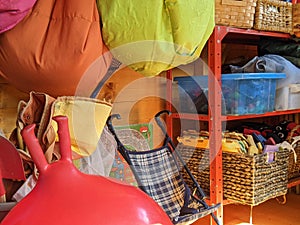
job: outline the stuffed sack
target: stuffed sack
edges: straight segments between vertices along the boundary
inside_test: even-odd
[[[153,76],[157,75],[161,72],[178,66],[192,62],[198,58],[205,44],[212,32],[214,27],[214,1],[210,0],[192,0],[188,1],[182,0],[167,0],[161,1],[155,0],[149,1],[129,0],[131,1],[115,0],[97,0],[98,7],[103,25],[102,30],[103,40],[115,58],[124,64],[146,76]]]
[[[103,43],[100,27],[99,13],[95,1],[89,0],[63,0],[59,1],[51,0],[38,0],[29,13],[13,28],[5,32],[0,35],[0,75],[5,78],[8,82],[20,90],[26,92],[34,91],[46,93],[54,97],[68,95],[66,96],[79,95],[88,97],[98,82],[100,82],[110,64],[111,57]],[[86,89],[84,93],[78,94],[77,89],[81,85],[80,89]],[[91,66],[95,68],[89,70]],[[83,77],[93,75],[93,77]]]

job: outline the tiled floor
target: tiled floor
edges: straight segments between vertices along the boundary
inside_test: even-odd
[[[300,225],[300,195],[295,194],[295,191],[286,195],[286,204],[279,204],[276,199],[272,199],[265,202],[257,206],[253,207],[252,216],[252,224],[255,225]],[[230,204],[224,206],[224,225],[247,225],[251,224],[250,216],[251,208],[250,206],[241,205],[237,204]],[[210,223],[209,217],[197,221],[192,225],[209,225]]]

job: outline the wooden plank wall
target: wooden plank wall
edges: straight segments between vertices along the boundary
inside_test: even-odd
[[[18,104],[20,100],[24,100],[27,101],[28,99],[28,94],[20,91],[15,88],[11,85],[6,82],[3,78],[0,78],[0,128],[6,137],[8,138],[12,131],[16,126],[17,112]]]
[[[116,125],[121,125],[145,123],[149,123],[153,124],[154,132],[154,142],[159,144],[162,136],[153,118],[156,113],[165,107],[165,96],[166,92],[165,88],[166,80],[164,75],[151,78],[147,78],[126,67],[117,72],[108,80],[98,96],[99,99],[111,100],[113,104],[112,113],[118,113],[122,116],[123,120],[115,121]],[[18,90],[11,85],[7,83],[4,79],[0,79],[0,127],[7,138],[15,127],[17,116],[17,109],[19,101],[22,100],[28,101],[29,95]]]
[[[113,104],[112,113],[116,113],[121,115],[122,120],[114,120],[114,125],[122,126],[130,124],[151,123],[153,126],[153,136],[154,146],[161,145],[162,135],[154,120],[154,117],[156,113],[165,108],[165,99],[166,91],[165,89],[166,79],[164,74],[154,77],[145,77],[127,67],[121,69],[112,76],[101,90],[98,97],[100,99],[110,99]]]

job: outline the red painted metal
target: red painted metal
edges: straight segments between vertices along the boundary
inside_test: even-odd
[[[298,109],[294,110],[278,111],[263,113],[265,114],[254,114],[244,115],[230,116],[226,116],[224,119],[228,121],[231,120],[238,120],[254,118],[259,118],[266,117],[277,116],[284,115],[295,114],[300,113],[300,109]]]
[[[225,35],[224,30],[219,30],[217,26],[213,33],[208,41],[208,64],[211,70],[208,76],[208,106],[209,104],[208,116],[209,120],[208,120],[210,136],[209,148],[210,150],[210,199],[212,203],[223,202],[223,189],[222,166],[222,154],[221,143],[222,139],[221,108],[221,43],[222,39]],[[216,215],[221,222],[223,219],[223,207],[221,207],[217,210]],[[215,223],[212,219],[210,223]]]
[[[256,118],[269,117],[283,115],[290,115],[300,113],[300,109],[292,109],[294,110],[278,111],[269,112],[262,114],[258,114],[238,115],[220,115],[221,121],[228,121],[239,120]],[[184,119],[193,120],[208,121],[209,119],[208,115],[200,114],[199,115],[195,114],[182,113],[180,114],[173,114],[173,118],[180,118]]]
[[[300,185],[300,177],[296,177],[298,178],[295,178],[289,181],[288,184],[288,188],[294,187],[295,186]]]
[[[208,115],[197,114],[181,113],[174,113],[173,116],[173,118],[177,118],[184,119],[193,120],[208,121]]]
[[[221,45],[225,38],[227,42],[232,37],[247,39],[254,39],[249,44],[257,44],[260,36],[266,36],[286,39],[291,37],[289,34],[277,32],[261,31],[250,29],[246,29],[223,26],[215,26],[213,34],[210,37],[208,41],[208,64],[213,75],[209,75],[208,82],[209,93],[208,102],[210,109],[208,115],[180,114],[173,114],[171,118],[179,118],[184,119],[208,121],[209,125],[210,139],[210,156],[211,160],[210,169],[210,185],[211,189],[210,198],[210,202],[215,203],[220,202],[224,205],[227,201],[223,199],[222,163],[222,151],[221,147],[222,137],[222,122],[232,120],[236,120],[274,116],[300,113],[300,110],[293,110],[270,112],[264,114],[250,115],[244,115],[230,116],[222,115],[221,102],[221,78],[222,52]],[[216,213],[218,218],[223,222],[223,207],[220,207]],[[300,181],[296,181],[289,185],[299,184]],[[294,5],[298,0],[292,0]],[[211,219],[211,224],[214,223]]]
[[[104,224],[109,225],[124,224],[137,224],[141,225],[160,224],[172,225],[168,216],[156,202],[138,188],[133,186],[122,183],[100,176],[87,175],[80,172],[72,163],[69,131],[67,117],[54,117],[58,124],[59,145],[61,154],[61,160],[48,164],[37,139],[34,134],[35,125],[33,124],[23,129],[22,134],[24,140],[39,171],[39,177],[36,185],[31,192],[12,209],[2,221],[1,225],[26,225],[48,225],[52,224],[59,225],[80,225],[84,224],[89,225]]]
[[[262,115],[222,116],[221,101],[221,69],[222,51],[221,46],[223,41],[228,34],[241,35],[245,37],[258,36],[265,36],[283,38],[290,38],[289,34],[273,32],[259,31],[249,29],[245,29],[222,26],[215,26],[215,29],[208,42],[208,63],[213,75],[209,77],[208,85],[209,91],[208,104],[210,108],[208,117],[203,117],[204,120],[208,121],[209,125],[210,139],[210,157],[211,161],[210,168],[210,185],[211,189],[210,198],[213,203],[218,202],[223,202],[223,194],[222,171],[222,151],[221,147],[222,137],[222,121],[261,117]],[[300,111],[295,110],[288,112],[275,112],[263,114],[263,116],[272,116],[291,113],[296,113]],[[223,218],[223,208],[221,207],[217,212],[217,216],[221,221]],[[210,223],[213,223],[212,219]],[[199,119],[201,116],[198,116]]]
[[[242,35],[241,34],[245,36],[245,35],[254,36],[252,35],[260,36],[264,36],[282,38],[289,38],[291,37],[290,34],[278,32],[264,31],[255,30],[251,29],[245,29],[232,27],[222,26],[215,26],[215,30],[217,30],[218,34],[218,38],[221,42],[225,37],[225,36],[229,34],[230,33],[234,33],[238,35]]]
[[[289,187],[287,188],[290,188],[294,186],[300,185],[300,177],[296,178],[295,178],[289,181],[287,186]]]

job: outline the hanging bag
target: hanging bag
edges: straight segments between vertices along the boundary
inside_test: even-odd
[[[91,0],[62,0],[58,1],[52,0],[38,0],[28,15],[12,29],[0,35],[0,75],[4,77],[10,83],[21,91],[28,92],[32,91],[43,92],[55,97],[66,95],[75,95],[77,88],[90,66],[96,61],[97,66],[97,70],[91,71],[95,77],[89,80],[85,78],[86,88],[91,92],[101,80],[110,64],[111,58],[110,54],[104,54],[107,50],[103,43],[100,27],[100,23],[98,10],[95,1]]]
[[[115,58],[137,71],[146,76],[153,76],[157,75],[161,72],[174,67],[192,62],[198,58],[214,27],[214,1],[210,0],[202,0],[204,1],[192,0],[188,1],[182,0],[166,0],[162,1],[156,0],[146,1],[132,0],[128,1],[118,0],[97,0],[98,7],[101,15],[103,40],[110,50]]]

